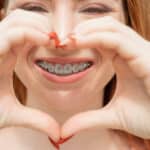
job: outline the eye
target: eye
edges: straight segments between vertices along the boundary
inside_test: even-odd
[[[43,12],[48,12],[46,9],[41,6],[33,4],[29,4],[31,5],[24,5],[19,7],[19,8],[29,11]]]
[[[82,10],[80,12],[84,13],[95,14],[99,14],[102,13],[100,14],[112,12],[112,9],[108,7],[104,6],[100,6],[102,7],[89,7]]]

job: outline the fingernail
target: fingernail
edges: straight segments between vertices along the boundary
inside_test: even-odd
[[[54,141],[49,137],[48,137],[52,145],[58,150],[60,149],[58,142],[57,143]]]
[[[50,39],[54,39],[57,38],[57,34],[55,32],[51,32],[48,34]]]
[[[56,32],[51,32],[50,34],[49,32],[49,37],[52,41],[53,39],[55,43],[55,47],[57,48],[61,47],[60,44],[60,42],[58,36]]]
[[[62,144],[72,138],[74,135],[72,135],[66,138],[60,138],[60,141],[59,139],[58,144]]]

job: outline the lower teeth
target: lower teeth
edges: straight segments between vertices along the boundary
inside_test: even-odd
[[[56,70],[56,67],[54,72],[53,72],[48,69],[46,71],[52,74],[54,74],[60,76],[67,76],[79,73],[80,72],[82,72],[86,70],[87,69],[89,68],[87,68],[81,71],[76,71],[78,70],[75,71],[74,69],[73,73],[70,69],[69,71],[69,65],[67,69],[67,66],[65,71],[65,69],[62,70],[62,69],[58,67]],[[45,70],[46,69],[42,68],[43,69]]]

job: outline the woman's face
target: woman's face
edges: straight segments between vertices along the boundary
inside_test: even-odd
[[[71,48],[70,50],[60,49],[59,50],[49,45],[49,47],[39,47],[35,46],[26,52],[22,52],[18,58],[18,62],[15,70],[17,74],[21,80],[28,90],[28,95],[32,95],[32,97],[39,98],[48,103],[62,110],[67,109],[82,109],[83,107],[86,109],[93,108],[97,106],[101,106],[102,102],[101,98],[102,96],[103,90],[106,85],[114,75],[114,70],[112,64],[113,53],[109,53],[105,51],[101,48],[97,49],[93,48],[94,49],[85,48],[87,49],[81,49]],[[8,10],[6,11],[11,11],[17,8],[21,8],[27,11],[37,13],[42,16],[47,18],[48,21],[42,24],[45,28],[49,28],[49,32],[54,31],[57,33],[60,39],[63,39],[74,30],[77,25],[86,21],[90,19],[99,18],[106,16],[111,16],[125,23],[124,12],[121,0],[10,0],[8,6]],[[56,57],[62,57],[66,59],[69,58],[76,60],[78,58],[86,58],[94,60],[95,64],[93,65],[91,70],[81,78],[75,81],[68,83],[57,83],[46,78],[35,66],[34,60],[41,58],[49,58],[50,59]]]

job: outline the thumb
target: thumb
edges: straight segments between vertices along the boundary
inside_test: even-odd
[[[58,141],[60,136],[60,128],[58,123],[52,117],[45,113],[39,110],[34,109],[32,108],[26,107],[21,104],[14,106],[13,110],[10,115],[9,115],[7,119],[6,126],[20,126],[29,128],[37,130],[43,132],[49,136],[49,137],[55,141]]]
[[[119,120],[115,111],[112,110],[114,109],[109,108],[108,109],[106,105],[105,107],[99,110],[96,110],[85,112],[80,113],[72,117],[68,120],[66,122],[62,127],[61,132],[61,137],[64,138],[68,137],[72,135],[75,135],[76,133],[81,131],[84,130],[95,127],[108,128],[117,129],[121,129],[121,126]]]

